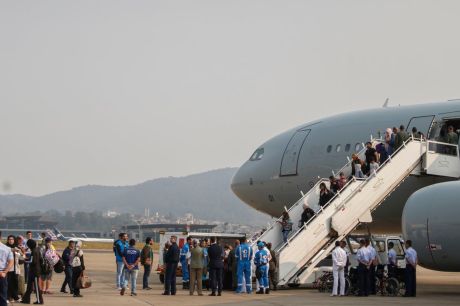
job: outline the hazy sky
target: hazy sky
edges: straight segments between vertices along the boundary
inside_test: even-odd
[[[0,182],[11,182],[10,192],[37,195],[87,184],[124,185],[164,176],[180,176],[223,167],[241,165],[258,145],[276,134],[307,121],[330,114],[368,107],[380,107],[388,96],[391,104],[409,104],[460,98],[460,54],[459,23],[460,1],[369,1],[265,1],[189,1],[8,1],[0,0]]]

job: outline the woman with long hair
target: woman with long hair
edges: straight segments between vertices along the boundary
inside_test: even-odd
[[[17,245],[16,237],[10,234],[7,238],[6,246],[10,248],[13,254],[13,260],[14,264],[12,270],[8,272],[7,276],[8,288],[8,292],[7,296],[9,301],[19,301],[18,291],[19,287],[18,281],[19,269],[19,263],[20,251]]]

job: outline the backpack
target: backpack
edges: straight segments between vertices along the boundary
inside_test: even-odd
[[[58,254],[53,250],[51,249],[47,249],[49,250],[45,250],[44,255],[45,262],[46,260],[52,269],[58,262],[59,262],[60,258]]]
[[[39,252],[40,256],[39,258],[41,270],[41,274],[49,274],[52,270],[52,268],[49,263],[45,258],[42,252],[41,251]]]
[[[65,266],[63,261],[60,257],[59,260],[54,266],[53,269],[55,273],[61,273],[65,270],[64,269]]]

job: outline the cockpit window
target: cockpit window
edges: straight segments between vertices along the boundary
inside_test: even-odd
[[[258,149],[254,152],[250,158],[250,162],[251,161],[261,160],[263,158],[264,152],[264,148],[260,148]]]

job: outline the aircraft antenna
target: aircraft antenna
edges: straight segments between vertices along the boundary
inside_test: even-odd
[[[384,108],[388,107],[389,99],[390,98],[386,98],[386,99],[382,107]]]

